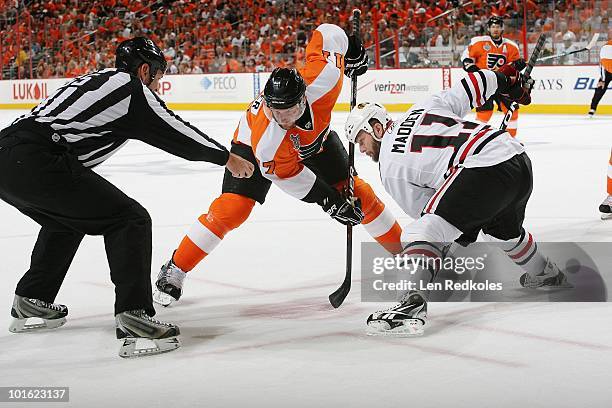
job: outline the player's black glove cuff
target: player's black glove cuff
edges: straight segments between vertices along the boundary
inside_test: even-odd
[[[354,226],[360,224],[364,218],[364,214],[361,208],[361,203],[358,198],[353,205],[350,200],[342,197],[337,191],[336,193],[324,199],[322,206],[324,211],[337,221],[345,225],[350,225]]]
[[[349,44],[347,52],[345,56],[345,63],[344,74],[348,77],[352,77],[354,74],[358,76],[362,75],[368,70],[368,57],[365,50],[360,41],[356,36],[352,35],[348,36]]]
[[[479,70],[479,69],[476,64],[475,64],[473,59],[469,58],[465,58],[462,62],[463,66],[463,69],[467,72],[475,72]]]

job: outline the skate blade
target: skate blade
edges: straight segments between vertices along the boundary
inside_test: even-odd
[[[612,213],[602,213],[601,216],[601,220],[612,220]]]
[[[418,319],[410,319],[406,320],[405,324],[391,329],[388,323],[384,321],[370,321],[366,330],[366,334],[370,336],[380,336],[404,338],[405,337],[418,337],[424,335],[424,325],[422,320]]]
[[[42,319],[42,323],[33,323],[27,324],[28,319],[32,318],[14,318],[9,327],[9,331],[13,333],[23,333],[36,331],[49,330],[61,327],[66,323],[66,318],[62,317],[57,319],[48,320]]]
[[[160,339],[134,338],[128,338],[124,339],[119,351],[119,356],[123,358],[130,358],[147,356],[160,354],[172,351],[178,349],[181,345],[178,337],[170,337],[172,338]]]
[[[175,300],[173,297],[165,293],[160,291],[157,289],[155,289],[153,295],[153,300],[155,303],[160,305],[166,307],[170,306]]]

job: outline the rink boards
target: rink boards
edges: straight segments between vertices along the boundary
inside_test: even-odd
[[[162,79],[159,92],[170,108],[180,110],[242,110],[263,88],[270,73],[241,73],[237,74],[167,75]],[[358,101],[374,101],[385,104],[390,111],[403,111],[431,95],[457,83],[466,75],[460,68],[417,68],[409,69],[370,70],[358,80]],[[524,112],[533,113],[586,114],[600,75],[600,67],[595,65],[575,66],[546,66],[536,67],[532,74],[536,82],[532,93],[533,103],[529,106],[520,108]],[[51,94],[69,79],[56,79],[26,80],[0,80],[0,109],[29,109]],[[612,92],[607,92],[598,108],[597,114],[612,114]],[[335,110],[348,110],[350,86],[344,86]]]

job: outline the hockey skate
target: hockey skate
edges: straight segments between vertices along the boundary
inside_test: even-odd
[[[595,113],[595,110],[594,109],[590,109],[588,112],[588,118],[593,118]]]
[[[526,288],[537,288],[541,287],[550,288],[573,288],[573,286],[569,283],[565,274],[558,268],[556,264],[549,259],[548,259],[543,271],[540,274],[533,276],[525,272],[520,278],[520,284]]]
[[[612,219],[612,195],[608,195],[607,197],[602,203],[599,207],[599,211],[603,214],[601,214],[601,219],[603,220],[607,220]]]
[[[159,354],[175,350],[181,346],[178,337],[180,333],[179,327],[170,323],[162,322],[155,319],[150,316],[143,310],[136,310],[119,313],[115,316],[116,322],[116,338],[124,341],[119,351],[119,357],[128,358]]]
[[[368,317],[367,322],[368,327],[367,334],[372,335],[402,337],[408,337],[419,336],[424,333],[424,329],[427,319],[427,302],[420,294],[415,292],[404,294],[399,304],[391,308],[373,313]]]
[[[66,323],[65,317],[68,313],[67,307],[63,305],[46,302],[38,299],[34,299],[15,295],[11,311],[13,321],[9,327],[9,331],[15,333],[19,333],[42,330],[53,329],[60,327]],[[40,319],[43,322],[35,323],[27,323],[30,318]]]
[[[186,273],[176,266],[171,259],[165,264],[161,268],[155,284],[156,288],[153,294],[153,301],[156,303],[166,307],[170,306],[174,301],[178,301],[182,294],[182,289],[183,281],[186,276]]]

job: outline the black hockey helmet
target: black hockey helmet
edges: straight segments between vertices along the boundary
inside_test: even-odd
[[[504,25],[504,22],[502,17],[496,16],[491,16],[487,22],[487,27],[491,28],[491,25],[496,24],[500,25],[503,29]]]
[[[264,98],[268,107],[276,109],[287,109],[292,107],[301,101],[305,93],[306,87],[304,80],[300,74],[296,69],[280,68],[275,68],[265,85],[264,90]]]
[[[161,49],[151,40],[145,37],[136,37],[126,40],[120,43],[116,50],[116,60],[115,67],[133,75],[137,75],[137,71],[140,66],[145,63],[149,64],[151,75],[151,81],[158,71],[165,72],[167,65],[165,58]]]

